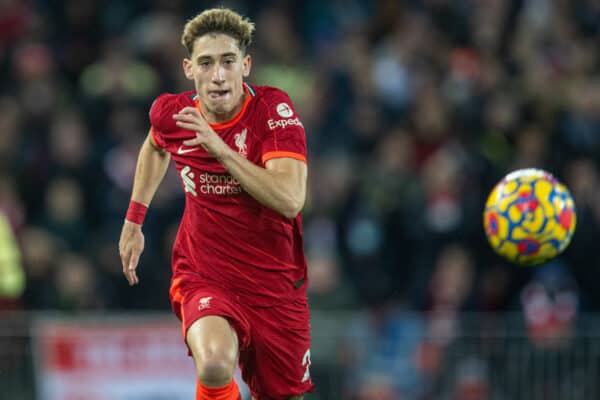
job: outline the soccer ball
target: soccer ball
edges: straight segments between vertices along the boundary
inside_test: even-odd
[[[543,263],[557,256],[567,247],[574,233],[576,222],[576,214],[574,202],[567,188],[552,175],[544,170],[531,168],[517,170],[508,174],[494,187],[487,200],[484,213],[484,226],[488,241],[496,253],[513,263],[531,266]]]

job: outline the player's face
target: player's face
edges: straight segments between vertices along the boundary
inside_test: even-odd
[[[190,59],[184,59],[183,64],[185,74],[187,78],[194,81],[204,115],[211,122],[221,122],[233,117],[239,110],[243,102],[244,95],[243,84],[243,78],[249,76],[251,61],[249,54],[244,56],[239,47],[237,40],[225,34],[206,34],[196,39]]]

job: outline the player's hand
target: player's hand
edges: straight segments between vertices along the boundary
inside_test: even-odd
[[[210,126],[201,114],[198,109],[191,107],[185,107],[177,114],[173,116],[178,127],[196,132],[196,137],[182,142],[186,146],[202,146],[218,160],[228,147],[220,137]]]
[[[119,243],[119,252],[123,268],[123,272],[130,285],[132,286],[140,282],[139,281],[136,271],[140,256],[144,248],[144,237],[140,225],[126,221],[123,226]]]

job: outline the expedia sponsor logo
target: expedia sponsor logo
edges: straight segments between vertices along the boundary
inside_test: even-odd
[[[285,128],[293,125],[300,126],[304,127],[303,126],[302,122],[297,118],[292,118],[294,119],[288,118],[290,119],[284,119],[278,120],[270,119],[267,121],[269,129],[273,130],[277,128]]]

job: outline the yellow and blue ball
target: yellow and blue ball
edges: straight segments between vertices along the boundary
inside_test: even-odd
[[[498,254],[513,263],[531,266],[541,264],[552,259],[564,251],[570,242],[574,233],[576,224],[576,211],[573,199],[567,188],[551,174],[543,170],[531,168],[517,170],[508,174],[494,187],[487,200],[484,213],[484,225],[488,242]]]

